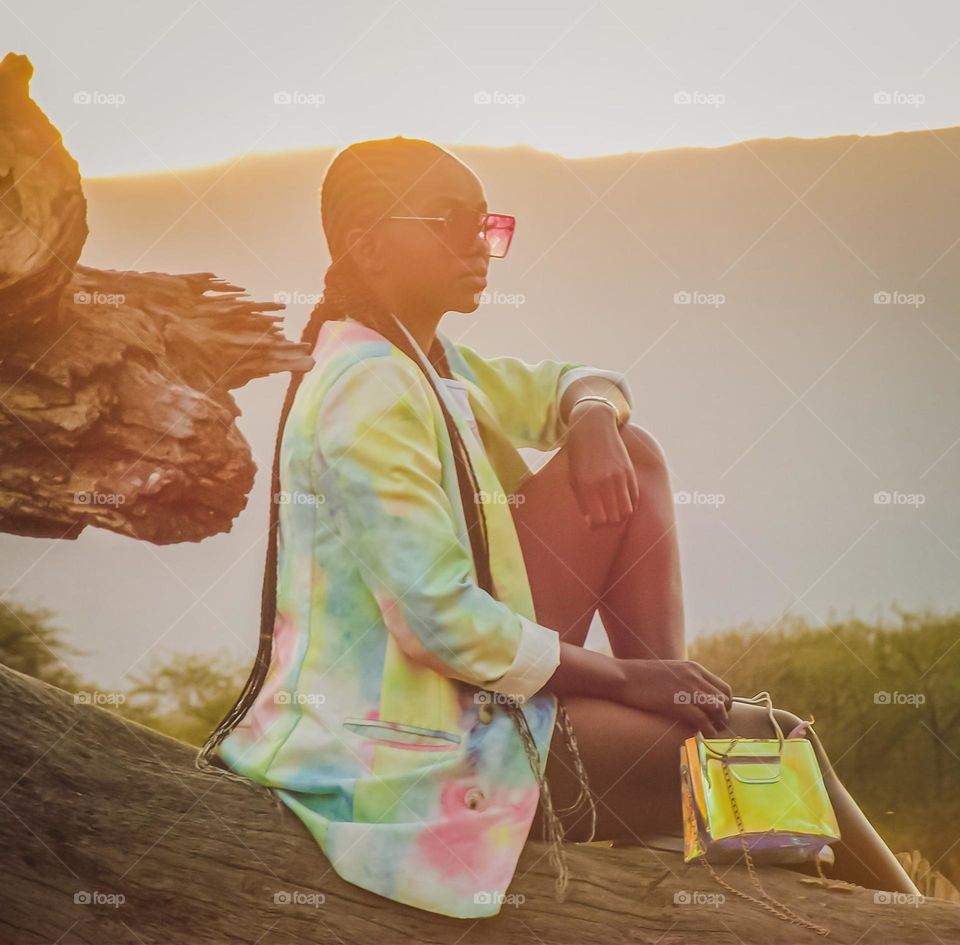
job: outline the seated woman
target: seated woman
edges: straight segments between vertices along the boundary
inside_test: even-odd
[[[562,839],[630,839],[652,832],[680,835],[679,744],[694,732],[770,736],[763,708],[732,702],[728,683],[686,656],[679,560],[666,460],[655,438],[627,418],[633,399],[623,375],[576,362],[487,358],[436,330],[446,311],[476,312],[491,258],[506,255],[514,218],[490,212],[477,176],[451,153],[429,142],[400,137],[354,144],[337,153],[323,180],[320,212],[332,259],[323,296],[303,333],[316,358],[311,372],[294,378],[283,407],[274,462],[270,537],[258,658],[244,691],[203,748],[197,763],[268,786],[301,818],[341,878],[402,903],[465,919],[497,914],[527,837],[548,838],[561,879],[565,879]],[[881,890],[917,891],[832,770],[822,747],[811,732],[842,833],[833,875]],[[612,657],[582,647],[597,608],[611,643]],[[518,453],[520,447],[559,451],[534,475]],[[596,819],[575,803],[590,788]],[[800,721],[787,711],[777,710],[785,731]]]

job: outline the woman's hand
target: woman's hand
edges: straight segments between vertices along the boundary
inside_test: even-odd
[[[615,412],[606,404],[598,401],[583,401],[575,406],[570,414],[567,447],[570,457],[570,469],[571,485],[582,514],[587,518],[591,526],[606,524],[618,524],[632,513],[639,498],[639,487],[633,463],[617,427]]]
[[[624,659],[619,661],[624,676],[618,701],[634,707],[677,718],[691,723],[709,737],[718,737],[726,727],[728,710],[732,702],[732,689],[726,682],[696,662],[690,660]]]

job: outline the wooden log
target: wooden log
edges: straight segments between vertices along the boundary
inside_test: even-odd
[[[178,274],[93,269],[77,264],[88,230],[79,170],[55,129],[28,95],[32,67],[26,57],[10,54],[0,64],[0,530],[22,536],[76,538],[88,524],[159,544],[198,540],[228,530],[245,506],[256,468],[248,445],[235,424],[240,411],[229,391],[276,372],[309,370],[314,361],[301,345],[287,341],[278,325],[281,303],[243,300],[243,289],[205,272]]]
[[[0,749],[4,762],[0,783],[0,940],[8,945],[190,943],[328,943],[364,945],[368,943],[635,943],[732,945],[818,942],[899,944],[960,941],[960,905],[931,898],[917,905],[884,904],[865,888],[836,893],[805,883],[803,875],[774,867],[762,871],[769,892],[832,931],[829,939],[777,919],[738,898],[710,899],[722,892],[699,864],[683,865],[682,856],[638,847],[614,849],[572,845],[570,853],[571,882],[565,902],[556,903],[545,844],[528,842],[500,915],[480,921],[453,919],[401,905],[340,880],[300,821],[267,790],[227,781],[193,767],[194,749],[100,708],[96,694],[78,697],[0,666]],[[724,867],[726,879],[740,889],[751,889],[744,869]]]

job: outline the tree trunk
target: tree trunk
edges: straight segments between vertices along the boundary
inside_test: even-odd
[[[731,894],[717,906],[709,897],[723,892],[699,864],[684,865],[681,856],[637,847],[615,849],[573,845],[570,850],[571,881],[566,902],[556,903],[545,844],[528,842],[501,914],[488,920],[457,920],[401,905],[340,880],[298,818],[267,791],[224,780],[193,768],[193,749],[77,697],[0,666],[0,751],[4,760],[1,782],[0,941],[14,945],[230,943],[336,943],[342,945],[413,943],[636,943],[730,945],[823,942],[822,936],[777,919]],[[918,906],[877,903],[871,890],[829,891],[811,884],[799,873],[770,867],[761,873],[768,892],[832,932],[828,942],[865,944],[960,942],[960,905],[930,898]],[[738,866],[720,872],[738,889],[751,890],[745,870]]]
[[[248,445],[236,425],[239,410],[230,392],[256,378],[284,371],[307,371],[314,363],[308,352],[285,338],[278,325],[280,303],[243,300],[243,290],[206,272],[175,274],[95,269],[77,264],[89,229],[79,169],[53,126],[29,96],[30,60],[10,53],[0,62],[0,531],[32,537],[76,538],[88,524],[159,544],[198,540],[228,530],[245,506],[256,468]]]

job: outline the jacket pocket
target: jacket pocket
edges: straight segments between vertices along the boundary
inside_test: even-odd
[[[462,740],[461,735],[444,730],[427,728],[380,719],[346,718],[340,722],[343,728],[370,740],[400,748],[424,751],[454,751],[458,749]]]

